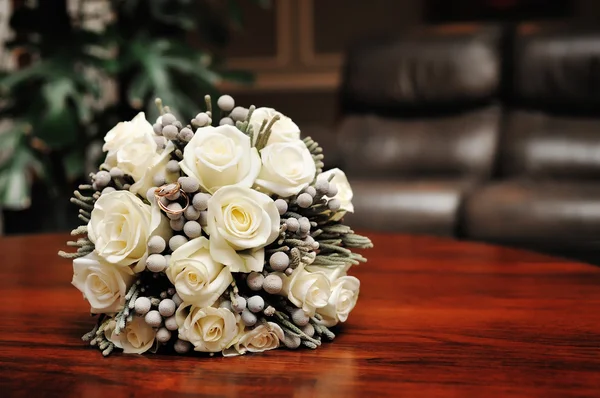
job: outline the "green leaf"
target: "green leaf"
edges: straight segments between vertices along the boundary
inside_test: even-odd
[[[74,119],[73,114],[68,111],[61,111],[63,112],[47,115],[34,129],[34,134],[52,149],[60,149],[72,145],[77,141],[78,134],[78,126]]]
[[[15,151],[17,147],[23,139],[24,135],[23,123],[8,121],[2,121],[0,125],[4,129],[0,130],[0,169],[12,160]]]
[[[79,94],[78,95],[82,96],[89,95],[96,98],[100,98],[102,94],[101,83],[102,76],[85,76],[84,74],[75,72],[74,75],[68,76],[68,78],[72,79],[75,84],[76,90]]]
[[[15,86],[21,83],[32,79],[38,77],[49,74],[48,66],[49,66],[47,62],[42,61],[34,64],[24,69],[13,72],[0,79],[0,91],[6,92],[15,88]]]
[[[139,61],[143,69],[140,73],[145,73],[156,91],[161,92],[166,92],[170,91],[170,79],[163,62],[162,51],[169,46],[165,41],[159,41],[148,46],[144,46],[141,42],[131,48],[134,53],[134,55]]]
[[[173,25],[185,30],[192,30],[195,26],[195,18],[191,15],[191,10],[184,5],[180,4],[173,6],[174,1],[168,2],[151,1],[149,4],[151,12],[153,18],[167,25]]]
[[[1,122],[0,127],[0,150],[14,150],[19,141],[20,137],[24,134],[24,123],[12,121],[6,121]]]
[[[140,110],[144,105],[144,101],[150,91],[151,87],[151,83],[150,79],[148,75],[144,73],[138,73],[133,80],[132,80],[127,93],[129,103],[133,109]]]
[[[163,60],[164,65],[192,78],[198,78],[203,80],[211,85],[215,85],[221,82],[222,80],[221,76],[216,72],[205,67],[198,63],[191,60],[167,58]]]
[[[63,165],[66,175],[68,181],[73,181],[84,174],[85,160],[82,152],[78,148],[67,153],[62,159]]]
[[[75,94],[73,82],[67,79],[61,79],[46,83],[42,88],[42,97],[45,102],[46,109],[40,123],[34,126],[34,134],[41,139],[52,148],[60,148],[76,143],[78,126],[76,115],[70,105],[71,96]],[[75,101],[80,100],[75,96]]]
[[[15,210],[21,210],[29,207],[31,203],[30,192],[30,188],[27,183],[27,179],[26,174],[19,170],[7,170],[0,173],[0,207]]]
[[[76,95],[73,99],[73,104],[77,113],[77,116],[80,122],[88,122],[91,120],[93,111],[91,107],[89,106],[87,101],[84,100],[82,96]]]
[[[42,173],[41,163],[35,157],[29,148],[25,144],[18,147],[9,163],[0,169],[0,207],[9,209],[20,210],[29,207],[31,203],[30,190],[30,183],[34,175]]]

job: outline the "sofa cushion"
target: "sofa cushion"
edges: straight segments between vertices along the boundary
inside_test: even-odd
[[[501,168],[504,175],[511,176],[527,176],[537,179],[544,179],[597,180],[600,176],[600,118],[572,118],[551,116],[540,112],[516,111],[509,114],[506,123],[505,133],[502,138],[501,145]]]
[[[558,111],[567,112],[598,111],[600,107],[600,32],[597,28],[589,29],[551,24],[523,24],[517,30],[515,41],[513,93],[516,101],[536,108],[545,107],[552,107]]]
[[[465,180],[394,181],[351,180],[354,197],[353,202],[355,209],[355,214],[348,214],[345,218],[353,228],[362,229],[448,236],[453,236],[456,232],[459,208],[463,196],[471,184]]]
[[[490,174],[495,157],[500,119],[500,111],[496,106],[477,111],[466,112],[455,116],[424,119],[394,119],[370,115],[366,116],[356,115],[345,118],[340,125],[338,136],[343,167],[349,175],[367,177],[372,179],[399,178],[410,176],[465,177],[485,177]]]
[[[512,180],[479,187],[469,194],[465,204],[464,217],[464,231],[467,237],[474,239],[515,244],[552,251],[563,252],[570,249],[579,251],[584,249],[600,252],[600,184],[596,183],[581,184],[562,182],[535,182],[520,180]]]
[[[485,102],[497,94],[500,78],[500,64],[499,55],[502,30],[496,27],[483,25],[471,25],[458,27],[425,27],[413,30],[400,37],[369,40],[355,46],[347,54],[342,91],[342,100],[345,113],[349,112],[375,109],[401,111],[406,108],[428,108],[434,106],[459,107],[469,104]]]

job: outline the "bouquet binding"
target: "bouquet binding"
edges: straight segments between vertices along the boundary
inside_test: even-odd
[[[169,349],[181,354],[191,350],[228,356],[286,347],[292,349],[302,346],[314,349],[336,336],[329,328],[345,321],[358,300],[360,281],[347,273],[351,267],[367,260],[351,249],[373,247],[369,239],[354,233],[344,222],[345,212],[353,212],[351,187],[341,169],[323,171],[323,151],[311,137],[300,139],[300,128],[289,118],[271,108],[236,107],[233,98],[225,94],[217,100],[218,108],[213,109],[210,96],[205,96],[206,108],[185,125],[156,99],[161,115],[152,126],[141,112],[131,122],[121,122],[105,135],[106,158],[99,171],[90,175],[90,184],[80,185],[71,201],[79,207],[79,217],[83,224],[71,232],[80,239],[68,242],[77,252],[58,252],[63,257],[73,259],[73,285],[82,292],[98,322],[82,340],[100,349],[105,357],[117,349],[129,354]]]

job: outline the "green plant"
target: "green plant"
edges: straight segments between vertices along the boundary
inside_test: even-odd
[[[152,99],[158,95],[183,114],[189,114],[201,99],[199,93],[216,93],[222,80],[251,81],[251,75],[245,72],[225,70],[217,51],[228,43],[231,29],[241,25],[239,4],[235,1],[193,0],[105,0],[107,8],[98,14],[86,12],[86,7],[98,0],[79,0],[76,10],[69,12],[66,0],[45,0],[35,2],[24,2],[14,10],[11,20],[14,37],[9,47],[22,53],[17,71],[0,71],[0,208],[22,209],[30,205],[30,183],[38,177],[47,182],[53,193],[70,191],[75,181],[84,175],[86,161],[90,161],[90,148],[97,147],[105,133],[119,121],[131,119],[137,112],[146,110],[149,121],[156,116]],[[117,88],[112,100],[104,84],[111,79]],[[91,28],[95,19],[103,20],[103,30],[98,31]],[[190,37],[202,37],[203,47],[192,46]],[[268,2],[256,1],[264,7]]]

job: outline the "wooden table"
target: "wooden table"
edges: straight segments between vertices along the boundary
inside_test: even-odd
[[[229,396],[256,398],[264,396],[327,397],[331,396],[356,397],[406,396],[417,397],[455,397],[538,396],[549,397],[600,396],[600,268],[505,248],[437,239],[371,234],[376,248],[366,252],[370,260],[353,273],[362,280],[361,300],[336,340],[316,350],[279,351],[233,358],[176,357],[165,355],[132,356],[119,354],[104,359],[98,351],[86,348],[79,338],[95,323],[87,314],[87,306],[78,291],[70,285],[72,269],[70,263],[55,256],[67,236],[48,235],[0,239],[0,290],[3,294],[0,316],[0,397],[35,397],[41,396],[86,397],[154,396],[177,397],[186,395],[206,397]]]

